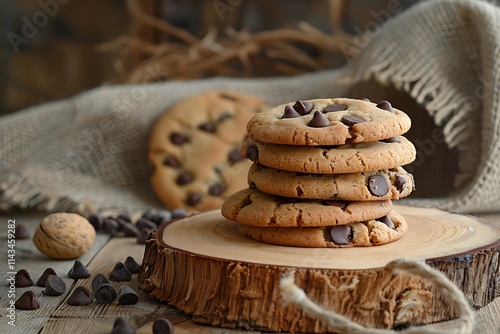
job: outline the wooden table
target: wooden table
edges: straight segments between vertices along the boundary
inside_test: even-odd
[[[37,224],[46,215],[42,213],[22,212],[0,215],[0,237],[2,248],[0,252],[0,308],[0,333],[110,333],[116,317],[127,317],[136,328],[138,333],[152,333],[152,321],[157,318],[166,317],[175,325],[175,333],[250,333],[246,331],[213,328],[196,324],[189,317],[178,310],[153,299],[138,289],[137,274],[131,282],[115,283],[115,287],[126,283],[139,293],[139,303],[131,306],[101,305],[94,302],[88,306],[69,306],[66,301],[73,290],[82,284],[91,290],[91,279],[98,273],[109,274],[116,262],[125,260],[127,256],[133,256],[140,264],[143,256],[144,246],[136,243],[135,238],[111,237],[103,233],[98,234],[92,249],[79,259],[85,263],[92,274],[91,278],[76,281],[66,276],[75,261],[54,261],[39,252],[30,240],[16,240],[15,255],[15,270],[8,269],[7,252],[7,226],[9,220],[15,220],[16,225],[23,224],[33,233]],[[64,279],[67,286],[66,293],[58,297],[50,297],[42,294],[43,288],[37,286],[15,289],[16,299],[25,291],[31,289],[40,303],[40,309],[33,311],[15,310],[15,327],[9,325],[8,310],[9,301],[8,272],[26,268],[35,282],[47,267],[53,267],[57,274]],[[500,297],[477,312],[475,333],[487,334],[500,333]],[[455,327],[454,321],[424,326],[424,327],[438,329],[448,332]],[[500,214],[482,216],[500,225]]]

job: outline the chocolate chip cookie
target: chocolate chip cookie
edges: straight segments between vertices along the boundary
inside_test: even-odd
[[[172,209],[180,207],[197,211],[220,208],[225,198],[237,191],[246,187],[246,175],[251,164],[240,156],[240,145],[246,134],[245,129],[246,124],[263,106],[262,100],[257,97],[237,92],[223,91],[209,91],[189,97],[168,109],[155,125],[150,138],[149,159],[155,168],[150,178],[153,189],[160,200],[168,207]]]
[[[318,99],[280,105],[269,109],[253,117],[247,125],[249,135],[259,141],[277,144],[317,146],[326,145],[342,145],[348,143],[354,143],[369,142],[392,138],[406,133],[410,129],[411,120],[405,113],[395,108],[387,101],[382,101],[377,104],[362,100],[343,98],[336,98],[332,99]]]
[[[372,172],[367,172],[343,174],[317,174],[301,173],[279,170],[254,163],[248,173],[248,184],[268,194],[287,197],[332,200],[363,201],[395,200],[408,196],[414,189],[414,183],[413,176],[405,171],[401,166],[388,170],[383,170]]]
[[[221,210],[223,216],[244,225],[260,227],[311,227],[341,225],[355,222],[366,221],[387,215],[392,209],[392,204],[390,200],[381,201],[359,202],[338,201],[299,199],[269,195],[256,189],[245,189],[236,193],[225,201]]]

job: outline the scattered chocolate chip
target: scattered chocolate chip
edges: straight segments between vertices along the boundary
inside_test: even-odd
[[[326,200],[322,202],[324,203],[322,204],[326,205],[340,207],[338,208],[344,209],[346,208],[348,203],[346,201],[336,200]]]
[[[151,208],[149,208],[145,210],[141,216],[141,218],[144,218],[150,221],[155,221],[155,217],[156,217],[158,213],[155,209]]]
[[[129,213],[120,213],[117,217],[117,219],[121,219],[125,221],[126,222],[131,223],[132,221],[131,217]]]
[[[179,185],[185,185],[193,181],[193,177],[192,174],[186,171],[185,171],[178,175],[178,176],[176,179],[176,183]]]
[[[387,181],[382,175],[377,174],[370,176],[368,179],[368,188],[371,194],[375,196],[379,197],[383,196],[387,194],[389,190],[389,185]]]
[[[159,226],[168,221],[172,220],[172,212],[171,212],[167,210],[158,210],[152,221],[158,226]]]
[[[216,131],[216,127],[215,123],[211,122],[208,122],[201,124],[197,127],[201,130],[206,132],[213,133]]]
[[[140,234],[137,236],[136,241],[139,244],[146,244],[146,240],[147,241],[152,230],[151,230],[147,228],[144,228],[140,230]]]
[[[118,302],[117,300],[118,305],[133,305],[137,303],[139,299],[138,295],[137,294],[133,289],[128,286],[124,285],[120,286],[118,297]]]
[[[399,175],[396,175],[395,179],[394,184],[399,193],[402,193],[405,187],[406,183],[406,182],[405,178]]]
[[[208,190],[209,194],[213,196],[218,196],[222,194],[227,188],[224,184],[220,183],[216,183],[216,184],[211,185]]]
[[[40,287],[45,287],[46,282],[47,278],[49,275],[53,275],[58,276],[53,268],[46,268],[40,277],[37,281],[36,285]]]
[[[287,105],[284,110],[284,113],[282,117],[280,118],[283,119],[292,118],[296,118],[301,116],[301,114],[296,111],[292,106]]]
[[[386,139],[380,141],[387,143],[399,143],[401,141],[399,137],[393,137]]]
[[[92,281],[92,289],[94,293],[95,293],[100,285],[104,283],[110,283],[106,277],[102,274],[97,274]]]
[[[331,125],[330,121],[328,120],[322,112],[318,111],[317,110],[314,114],[313,118],[311,120],[307,125],[310,127],[319,128],[323,127],[327,127]]]
[[[68,299],[67,303],[72,306],[84,306],[88,305],[92,303],[92,299],[90,295],[90,293],[87,288],[83,286],[80,286],[76,288]]]
[[[172,219],[176,219],[183,218],[187,217],[188,215],[187,211],[183,208],[177,208],[172,211]]]
[[[88,220],[97,232],[100,231],[101,231],[103,223],[104,218],[101,214],[97,213],[94,213],[88,217]]]
[[[179,133],[172,133],[170,136],[170,141],[175,145],[181,145],[188,141],[188,137],[186,135]]]
[[[328,112],[335,112],[340,111],[347,110],[347,106],[343,104],[332,104],[323,108],[323,112],[327,113]]]
[[[144,218],[140,218],[136,223],[137,228],[140,230],[144,228],[148,228],[148,229],[152,230],[156,229],[157,225],[155,222],[149,220]]]
[[[122,262],[117,262],[110,274],[109,277],[110,280],[119,281],[129,281],[132,279],[132,275],[124,265]]]
[[[79,260],[75,260],[75,262],[72,269],[68,272],[68,277],[74,279],[82,279],[90,277],[91,273],[90,272],[83,263]]]
[[[249,185],[249,189],[257,189],[257,187],[255,183],[254,182],[250,182]]]
[[[117,231],[119,227],[119,224],[117,220],[111,217],[108,217],[104,219],[102,223],[102,231],[104,231],[106,233],[113,233]]]
[[[187,196],[186,201],[185,203],[190,206],[193,207],[195,207],[199,205],[203,199],[203,198],[202,194],[195,192],[190,192]]]
[[[14,305],[16,309],[23,310],[35,310],[40,308],[40,306],[39,302],[35,299],[35,295],[33,291],[26,291],[16,300]]]
[[[241,203],[240,208],[243,208],[253,203],[251,199],[248,198],[246,199]]]
[[[130,256],[128,256],[124,262],[124,265],[131,274],[136,274],[140,272],[140,268],[141,268],[140,264],[136,262],[134,258]]]
[[[383,223],[389,227],[389,228],[394,229],[395,229],[395,225],[394,224],[388,215],[387,215],[377,219],[375,220]]]
[[[169,320],[165,318],[161,318],[154,321],[152,331],[153,329],[153,334],[172,334],[174,330],[172,323]]]
[[[15,237],[17,240],[30,239],[31,237],[31,235],[29,231],[26,226],[22,224],[18,224],[15,229]]]
[[[134,328],[126,318],[120,317],[118,319],[117,317],[113,325],[113,330],[112,328],[111,334],[135,334],[136,332],[135,328]]]
[[[311,112],[314,106],[311,102],[303,101],[296,101],[296,102],[293,106],[293,107],[299,114],[304,115],[305,115]]]
[[[231,163],[235,163],[240,161],[245,160],[241,155],[240,150],[239,148],[234,148],[236,149],[231,150],[228,155],[228,161]]]
[[[125,236],[128,237],[137,237],[140,233],[140,231],[134,224],[130,223],[126,223],[122,225],[122,230]]]
[[[113,302],[117,297],[117,293],[116,289],[112,284],[108,283],[102,283],[95,289],[94,293],[96,301],[100,304],[109,304]]]
[[[395,112],[390,102],[389,102],[385,100],[381,100],[376,106],[376,107],[390,112],[391,113],[395,114]]]
[[[178,168],[180,167],[180,163],[178,159],[172,156],[168,156],[164,158],[163,163],[164,166],[169,166],[174,168]]]
[[[362,123],[366,122],[366,120],[362,117],[350,114],[346,114],[341,118],[341,122],[344,124],[348,126],[351,126],[355,124]]]
[[[352,238],[351,233],[352,235],[352,231],[350,227],[346,225],[340,225],[336,226],[332,226],[330,232],[332,239],[335,244],[341,245],[345,245],[349,244]]]
[[[17,288],[28,287],[33,285],[33,282],[30,276],[30,275],[26,269],[20,269],[15,275],[15,287]]]
[[[49,275],[47,278],[44,291],[43,290],[43,294],[50,296],[58,296],[63,294],[66,290],[66,285],[64,281],[59,277],[55,275]]]
[[[259,153],[258,147],[254,144],[252,145],[250,145],[246,150],[246,157],[250,160],[254,161],[254,162],[258,161],[258,157]]]

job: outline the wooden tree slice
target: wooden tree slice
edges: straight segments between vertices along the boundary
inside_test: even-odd
[[[299,248],[270,245],[251,240],[239,234],[237,224],[222,217],[218,211],[205,212],[192,217],[165,224],[156,231],[147,242],[140,279],[142,289],[154,297],[170,304],[193,316],[194,321],[215,326],[273,331],[325,332],[326,328],[320,322],[305,315],[293,305],[283,305],[280,294],[279,281],[283,273],[294,270],[296,283],[312,300],[326,308],[341,314],[365,326],[381,328],[423,324],[453,319],[457,317],[457,311],[430,283],[419,277],[403,272],[395,274],[384,266],[396,258],[426,259],[428,264],[440,270],[461,289],[474,307],[484,306],[500,294],[500,268],[499,264],[500,228],[473,217],[449,213],[442,210],[397,206],[396,210],[406,218],[409,226],[407,234],[398,241],[385,245],[366,248],[332,249]]]

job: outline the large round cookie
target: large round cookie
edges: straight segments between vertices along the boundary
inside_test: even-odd
[[[253,117],[247,125],[247,132],[254,138],[259,141],[277,144],[318,146],[319,145],[341,145],[347,143],[369,142],[386,139],[404,134],[410,129],[411,120],[405,113],[392,107],[389,102],[383,101],[378,104],[362,100],[343,98],[336,98],[332,99],[319,99],[283,104],[269,109]]]
[[[388,215],[377,220],[371,220],[364,222],[350,223],[346,225],[342,225],[329,227],[298,227],[284,228],[276,227],[270,228],[241,225],[239,227],[240,232],[244,235],[258,241],[277,245],[301,247],[336,248],[363,247],[383,245],[400,239],[406,232],[408,228],[407,224],[403,217],[395,211],[393,209]]]
[[[157,122],[152,132],[150,140],[149,158],[155,168],[151,176],[151,184],[158,198],[169,208],[183,207],[192,210],[204,210],[220,208],[225,198],[237,191],[247,187],[246,177],[250,163],[242,158],[239,152],[241,143],[246,134],[245,127],[250,118],[258,112],[263,103],[259,98],[241,93],[225,91],[209,91],[192,96],[171,107]]]
[[[301,200],[270,195],[255,189],[245,189],[236,193],[225,201],[221,210],[223,216],[241,224],[260,227],[301,227],[342,225],[354,222],[365,221],[384,216],[392,210],[392,204],[390,200],[382,201],[360,202],[305,200]]]
[[[314,199],[358,201],[396,200],[407,196],[415,189],[413,176],[405,171],[401,166],[388,170],[383,170],[372,172],[367,172],[343,174],[316,174],[300,173],[280,170],[253,163],[249,171],[248,178],[249,185],[254,186],[261,191],[267,193],[279,196]]]
[[[374,142],[321,147],[305,146],[280,145],[261,142],[249,137],[243,142],[241,154],[246,158],[265,166],[277,169],[304,173],[331,174],[354,173],[389,169],[408,164],[415,160],[416,150],[412,143],[403,137],[395,137],[388,141],[378,141]]]

